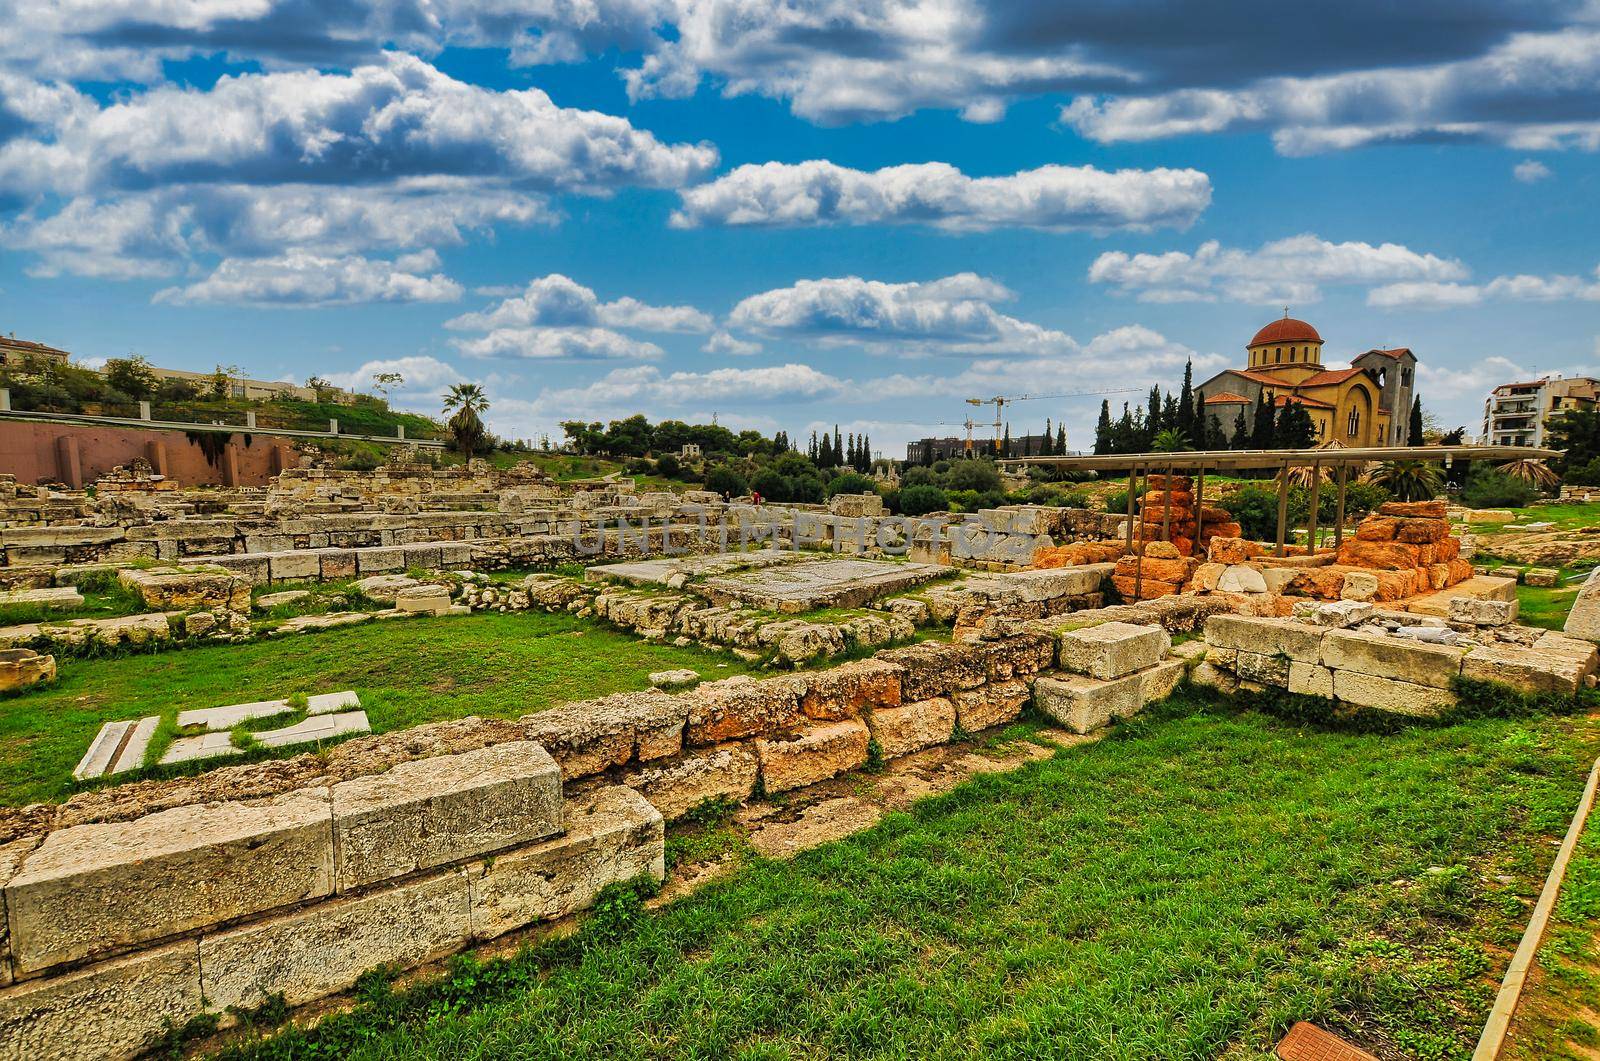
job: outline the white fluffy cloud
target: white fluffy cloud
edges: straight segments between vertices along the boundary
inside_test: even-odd
[[[178,304],[228,304],[273,307],[317,307],[369,302],[449,302],[461,298],[462,286],[437,271],[440,264],[437,254],[429,250],[387,261],[354,256],[326,257],[295,250],[280,257],[252,259],[224,259],[207,278],[189,285],[161,290],[154,300]]]
[[[957,231],[980,231],[1008,227],[1105,232],[1119,229],[1188,228],[1212,201],[1208,175],[1193,169],[1170,169],[1102,171],[1091,166],[1046,166],[1003,177],[970,178],[945,162],[901,165],[868,172],[815,160],[796,164],[743,165],[713,181],[680,191],[683,205],[671,218],[674,226],[796,226],[838,224],[924,224]]]
[[[968,272],[926,282],[890,283],[851,277],[806,280],[745,298],[728,315],[731,325],[760,334],[809,339],[825,345],[856,345],[893,352],[1042,354],[1077,349],[1069,335],[1000,313],[994,305],[1012,299],[1012,293],[996,281]]]
[[[1430,65],[1365,68],[1319,76],[1266,78],[1241,88],[1189,87],[1151,96],[1080,96],[1062,109],[1061,118],[1084,136],[1103,142],[1136,141],[1246,129],[1270,129],[1281,153],[1300,155],[1388,142],[1483,140],[1525,150],[1578,149],[1592,151],[1600,147],[1600,124],[1588,103],[1600,87],[1600,30],[1568,28],[1558,32],[1513,34],[1479,56]]]
[[[1491,301],[1551,302],[1556,301],[1600,301],[1600,266],[1591,278],[1562,274],[1541,276],[1526,274],[1500,276],[1481,284],[1455,283],[1399,283],[1376,288],[1368,293],[1368,305],[1386,308],[1439,309],[1476,305]]]
[[[1553,174],[1549,167],[1538,160],[1528,159],[1516,165],[1513,169],[1513,175],[1516,180],[1523,183],[1535,183],[1551,178]]]
[[[522,291],[481,312],[468,313],[447,322],[447,327],[459,330],[485,330],[510,327],[549,327],[598,326],[660,332],[710,332],[715,325],[709,315],[691,306],[652,306],[630,296],[603,303],[593,290],[561,274],[553,273],[530,281]]]
[[[1335,243],[1307,234],[1267,243],[1254,251],[1224,247],[1216,241],[1205,242],[1193,253],[1179,252],[1129,254],[1118,251],[1101,254],[1089,269],[1090,282],[1115,285],[1121,291],[1151,302],[1230,300],[1251,303],[1310,303],[1320,299],[1322,286],[1455,281],[1467,277],[1467,269],[1458,262],[1391,243],[1376,245],[1355,241]]]
[[[762,352],[762,343],[740,339],[725,331],[719,330],[712,334],[701,347],[702,352],[724,354],[735,356],[748,356]]]
[[[646,360],[660,358],[665,352],[654,343],[636,339],[606,328],[574,327],[536,328],[509,327],[495,329],[480,337],[454,340],[454,345],[467,356],[490,358],[514,358],[536,360]]]
[[[454,366],[431,356],[418,355],[398,358],[370,360],[351,370],[340,372],[326,372],[321,375],[333,385],[360,392],[374,390],[374,376],[380,373],[397,373],[403,378],[390,389],[390,400],[400,406],[434,408],[441,390],[455,383],[467,381],[469,377]]]

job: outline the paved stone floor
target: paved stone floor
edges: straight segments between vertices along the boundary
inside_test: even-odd
[[[658,585],[693,592],[719,605],[737,603],[788,613],[797,613],[823,607],[860,607],[880,597],[914,587],[949,574],[952,569],[938,565],[905,563],[894,560],[820,556],[803,552],[764,550],[757,552],[716,554],[590,567],[585,575],[591,580],[609,580],[635,585]]]

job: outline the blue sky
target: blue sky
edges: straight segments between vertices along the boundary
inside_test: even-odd
[[[1442,423],[1474,426],[1487,387],[1530,372],[1600,373],[1600,170],[1600,9],[1592,3],[1503,0],[1199,5],[1160,0],[988,5],[956,0],[11,0],[17,16],[0,27],[0,328],[96,359],[137,351],[165,366],[206,370],[220,361],[264,378],[323,376],[366,390],[375,371],[401,371],[400,404],[433,413],[448,382],[471,378],[489,387],[491,427],[510,437],[559,436],[559,421],[645,414],[804,434],[838,422],[894,456],[915,436],[958,433],[969,396],[1049,394],[1175,385],[1189,356],[1201,377],[1243,358],[1243,343],[1286,304],[1322,331],[1330,364],[1374,346],[1408,345],[1420,356],[1420,394]],[[1073,445],[1086,445],[1099,396],[1021,403],[1014,431],[1065,418]]]

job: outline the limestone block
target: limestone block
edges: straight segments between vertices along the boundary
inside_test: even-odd
[[[1571,659],[1580,665],[1585,674],[1591,672],[1600,666],[1600,656],[1594,644],[1584,639],[1570,637],[1553,631],[1542,633],[1533,644],[1533,648],[1537,651]]]
[[[84,599],[79,591],[71,586],[60,586],[0,592],[0,606],[17,605],[36,605],[49,608],[71,609],[81,607],[84,603]]]
[[[1130,717],[1142,707],[1143,676],[1137,673],[1110,680],[1101,680],[1077,674],[1039,677],[1033,685],[1034,703],[1040,710],[1073,732],[1085,734],[1107,725],[1114,719]]]
[[[1289,681],[1291,660],[1286,656],[1280,654],[1268,655],[1262,653],[1240,650],[1236,653],[1233,670],[1240,679],[1277,687],[1288,687]]]
[[[50,833],[5,889],[16,972],[23,976],[65,961],[107,953],[126,946],[332,893],[333,851],[329,797],[326,789],[304,789],[265,799],[177,807],[125,822],[78,825]]]
[[[404,970],[463,948],[471,937],[469,879],[460,869],[359,896],[320,903],[298,912],[226,932],[203,936],[198,947],[205,1001],[213,1011],[257,1006],[281,992],[289,1005],[299,1005],[351,987],[364,971],[385,965]]]
[[[1163,700],[1171,695],[1183,678],[1187,669],[1184,659],[1169,659],[1138,673],[1140,680],[1140,707]]]
[[[1293,694],[1326,698],[1334,698],[1333,671],[1323,666],[1296,661],[1290,661],[1287,686],[1289,692]]]
[[[55,977],[28,982],[0,991],[0,1058],[4,1061],[80,1061],[92,1058],[128,1058],[143,1053],[162,1037],[170,1026],[180,1026],[203,1009],[197,946],[191,939]]]
[[[310,552],[287,552],[283,553],[270,554],[269,558],[271,582],[294,580],[316,579],[320,577],[320,561],[317,554]]]
[[[642,795],[624,786],[607,786],[567,802],[565,813],[565,833],[556,839],[505,854],[470,868],[473,932],[480,939],[491,938],[532,923],[564,917],[593,905],[596,895],[606,885],[644,875],[660,880],[665,874],[663,817]]]
[[[700,675],[692,669],[682,668],[649,673],[648,679],[652,687],[667,691],[671,691],[691,688],[700,683]]]
[[[10,984],[13,978],[11,965],[9,928],[5,906],[3,889],[20,867],[23,858],[37,846],[39,839],[31,837],[0,845],[0,987]]]
[[[1514,599],[1509,601],[1476,599],[1471,597],[1454,597],[1449,600],[1448,615],[1452,622],[1483,626],[1500,626],[1509,624],[1517,618],[1520,603]]]
[[[1550,568],[1529,568],[1522,575],[1523,584],[1534,587],[1553,587],[1560,585],[1560,574],[1558,570]]]
[[[30,649],[20,648],[0,649],[0,693],[11,692],[54,680],[58,673],[54,655],[43,655]]]
[[[405,548],[398,546],[360,549],[357,553],[357,572],[363,575],[377,573],[402,571],[406,568]]]
[[[1433,717],[1455,704],[1456,700],[1454,694],[1439,688],[1348,670],[1335,670],[1333,674],[1334,697],[1343,702],[1412,716]]]
[[[704,745],[751,736],[768,736],[794,728],[802,719],[797,691],[793,683],[780,679],[760,681],[741,676],[702,685],[686,696],[688,725],[686,739],[690,745]]]
[[[759,761],[753,746],[747,742],[729,742],[702,749],[691,749],[672,757],[640,765],[622,776],[624,784],[640,793],[669,821],[676,820],[700,803],[710,799],[725,798],[740,802],[748,799],[754,790],[759,771]]]
[[[1052,666],[1056,649],[1054,638],[1048,635],[1022,632],[997,640],[980,643],[973,646],[984,660],[986,677],[990,682],[1035,674]]]
[[[813,720],[835,720],[858,717],[867,711],[901,704],[901,678],[905,672],[902,666],[875,659],[848,662],[825,670],[797,675],[788,680],[794,684],[802,713]]]
[[[254,743],[266,748],[276,748],[328,740],[347,735],[370,732],[370,723],[364,711],[356,711],[314,715],[288,726],[252,733],[250,738]]]
[[[1597,567],[1583,584],[1564,624],[1564,632],[1570,636],[1600,643],[1600,567]]]
[[[1357,629],[1331,631],[1323,638],[1320,663],[1339,671],[1352,671],[1445,690],[1461,671],[1461,661],[1467,650],[1453,645],[1430,643],[1413,639],[1396,637],[1380,630]]]
[[[894,706],[874,708],[866,718],[872,738],[877,741],[885,758],[893,758],[948,742],[953,734],[957,718],[954,702],[944,697],[935,697]]]
[[[397,610],[404,612],[421,613],[435,616],[448,614],[451,606],[449,590],[444,586],[426,585],[400,591],[397,595],[395,603]]]
[[[128,568],[118,571],[118,584],[138,594],[147,606],[156,609],[188,610],[192,609],[249,611],[250,581],[216,565],[194,565],[184,567]]]
[[[949,695],[952,691],[977,688],[987,680],[987,666],[981,650],[969,644],[929,642],[878,652],[874,658],[899,665],[906,669],[902,677],[902,700],[916,700]]]
[[[1340,600],[1317,605],[1311,609],[1309,617],[1314,624],[1328,627],[1347,628],[1355,626],[1371,617],[1375,610],[1371,602],[1352,600]]]
[[[261,595],[255,599],[254,604],[257,609],[265,611],[277,607],[291,604],[308,599],[312,596],[311,591],[296,589]]]
[[[1320,646],[1325,631],[1321,628],[1284,619],[1221,614],[1207,618],[1204,625],[1205,638],[1208,645],[1214,648],[1233,649],[1268,655],[1280,655],[1303,662],[1319,662]]]
[[[973,733],[1016,720],[1030,699],[1028,683],[1014,678],[1008,681],[990,682],[976,689],[954,691],[950,697],[956,708],[958,726],[967,733]]]
[[[612,766],[621,766],[636,758],[642,761],[667,757],[681,750],[690,697],[657,692],[619,694],[594,700],[568,704],[526,717],[523,736],[544,746],[556,761],[566,781],[588,776]]]
[[[1196,665],[1191,672],[1190,679],[1194,684],[1231,694],[1239,689],[1239,683],[1237,676],[1215,664],[1208,659]]]
[[[1372,601],[1377,599],[1379,591],[1379,581],[1376,575],[1367,571],[1350,571],[1345,574],[1341,594],[1341,599],[1356,601]]]
[[[356,554],[354,550],[331,550],[322,551],[319,557],[320,577],[326,581],[353,578],[358,574]]]
[[[1063,633],[1058,642],[1059,665],[1066,670],[1105,680],[1121,677],[1157,663],[1164,657],[1171,646],[1171,638],[1163,628],[1120,622],[1110,622]]]
[[[863,765],[866,761],[870,736],[866,724],[859,720],[851,719],[807,727],[790,739],[759,739],[755,742],[766,792],[772,793],[785,791],[818,782]]]
[[[1469,679],[1497,682],[1530,694],[1552,693],[1573,696],[1583,685],[1583,677],[1594,668],[1585,661],[1572,656],[1511,645],[1496,644],[1477,647],[1462,659],[1462,675]]]
[[[332,786],[336,891],[343,892],[374,882],[546,838],[561,830],[561,775],[552,757],[537,743],[523,741],[497,744],[462,754],[438,756],[402,763],[381,774],[363,776]]]
[[[1217,589],[1221,592],[1244,593],[1261,593],[1268,592],[1268,584],[1261,571],[1257,568],[1243,564],[1235,564],[1226,568],[1218,580]]]

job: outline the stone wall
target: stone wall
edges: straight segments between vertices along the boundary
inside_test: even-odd
[[[143,459],[159,472],[186,485],[264,485],[275,475],[299,460],[282,440],[240,432],[228,434],[91,425],[0,419],[0,464],[22,484],[55,482],[79,489],[116,468]],[[214,441],[202,445],[202,437]]]

